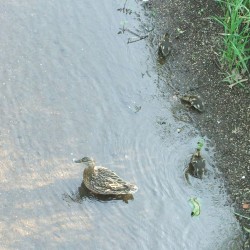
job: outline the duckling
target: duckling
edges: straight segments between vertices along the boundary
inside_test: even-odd
[[[204,110],[204,103],[202,101],[200,96],[190,95],[184,95],[180,97],[181,101],[188,103],[191,107],[193,107],[197,110],[201,112],[205,111]]]
[[[200,151],[198,148],[195,153],[192,156],[190,162],[188,166],[185,170],[185,177],[187,180],[188,182],[188,174],[196,178],[202,179],[204,175],[206,170],[205,167],[205,161],[201,155]]]
[[[137,192],[138,188],[135,184],[132,184],[123,180],[115,173],[109,169],[105,167],[101,166],[96,166],[95,163],[94,159],[87,157],[85,157],[81,159],[73,162],[78,163],[84,162],[83,163],[87,166],[84,170],[83,175],[83,181],[86,187],[91,191],[96,194],[109,195],[121,195],[132,194],[136,192]]]
[[[169,35],[170,34],[166,33],[161,40],[158,47],[158,55],[163,58],[166,59],[167,57],[170,53],[171,49],[170,48]]]

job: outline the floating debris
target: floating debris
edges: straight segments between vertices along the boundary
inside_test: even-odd
[[[136,113],[140,111],[142,107],[140,106],[135,105],[134,107],[135,109],[134,113]]]
[[[127,107],[135,113],[138,113],[142,108],[142,106],[135,105],[133,106],[129,106]]]
[[[201,206],[197,199],[198,198],[191,198],[190,197],[189,202],[192,206],[192,210],[191,215],[192,217],[197,216],[199,216],[201,212]]]

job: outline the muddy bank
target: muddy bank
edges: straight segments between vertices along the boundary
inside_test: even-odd
[[[235,87],[232,89],[225,84],[221,82],[223,78],[218,60],[219,43],[221,38],[219,34],[224,31],[210,17],[216,15],[220,15],[220,6],[214,1],[191,1],[177,0],[163,1],[158,0],[152,1],[146,9],[148,17],[152,14],[158,34],[163,34],[167,32],[170,34],[171,54],[163,67],[165,67],[171,72],[171,76],[166,76],[166,86],[172,88],[174,94],[197,94],[201,96],[205,103],[205,113],[192,112],[192,122],[198,127],[202,134],[211,138],[215,145],[217,166],[221,172],[226,183],[235,212],[246,216],[250,216],[250,209],[243,209],[243,203],[250,202],[250,187],[249,183],[250,163],[250,109],[249,88],[245,90]],[[249,220],[239,217],[239,221],[243,227],[250,228]],[[249,236],[246,232],[245,239],[245,249],[249,249]]]

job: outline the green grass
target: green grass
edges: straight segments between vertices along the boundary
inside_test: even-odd
[[[221,56],[220,60],[222,68],[226,73],[224,80],[229,83],[232,88],[235,85],[245,86],[245,82],[249,81],[250,61],[250,0],[227,0],[223,1],[219,0],[217,2],[222,6],[224,17],[214,17],[216,21],[220,23],[224,27],[223,40],[223,45],[221,51]]]

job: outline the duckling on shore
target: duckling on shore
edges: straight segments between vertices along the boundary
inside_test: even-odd
[[[189,105],[190,106],[201,112],[205,111],[204,110],[204,103],[202,101],[200,96],[190,95],[184,95],[180,97],[181,101],[188,103]]]
[[[161,40],[159,44],[158,51],[158,55],[163,58],[166,59],[166,58],[170,53],[171,49],[170,48],[169,35],[170,34],[166,33]]]

